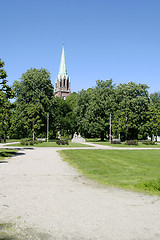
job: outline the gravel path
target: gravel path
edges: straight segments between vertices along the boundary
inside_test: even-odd
[[[16,223],[13,235],[18,239],[49,240],[104,240],[160,240],[160,202],[158,197],[154,196],[150,196],[114,188],[101,186],[90,181],[81,176],[78,172],[61,159],[59,155],[56,151],[59,148],[44,148],[26,149],[22,148],[18,155],[8,160],[8,163],[0,163],[0,223]]]

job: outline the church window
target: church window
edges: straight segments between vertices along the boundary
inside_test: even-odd
[[[69,80],[67,80],[67,91],[69,88]]]

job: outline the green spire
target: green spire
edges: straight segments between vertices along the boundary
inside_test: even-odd
[[[64,43],[63,45],[62,52],[60,65],[58,77],[59,75],[59,77],[62,76],[60,77],[67,76],[67,70],[65,56],[64,47]]]

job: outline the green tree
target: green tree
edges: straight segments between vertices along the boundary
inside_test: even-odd
[[[153,103],[151,103],[150,106],[150,111],[148,113],[146,124],[145,123],[144,127],[146,130],[148,134],[151,138],[151,140],[155,140],[155,138],[158,134],[159,136],[160,130],[160,110],[157,110],[157,109]]]
[[[153,124],[151,127],[152,131],[152,135],[153,133],[156,137],[157,135],[160,136],[160,91],[158,92],[156,92],[152,94],[150,94],[151,104],[151,119],[153,119],[154,117]],[[155,125],[154,127],[152,126]],[[150,135],[151,137],[151,132]],[[156,130],[153,130],[154,129]]]
[[[150,94],[150,98],[157,109],[160,109],[160,91],[158,92],[157,92]]]
[[[67,100],[64,100],[58,97],[54,97],[52,100],[50,118],[50,134],[54,139],[59,131],[60,132],[62,136],[66,136],[73,135],[73,134],[75,131],[75,121],[72,103],[73,103],[73,99],[72,99],[74,94],[72,94],[65,99]],[[69,98],[68,100],[66,99]]]
[[[117,109],[114,115],[113,126],[113,128],[114,134],[121,133],[121,137],[127,139],[142,138],[146,138],[148,133],[145,127],[144,127],[146,123],[148,118],[148,114],[150,111],[150,102],[148,90],[148,86],[144,84],[137,84],[133,82],[131,82],[127,84],[121,84],[117,87],[116,92],[116,96],[115,100]]]
[[[3,136],[4,140],[5,143],[6,141],[6,137],[7,131],[9,127],[10,117],[12,105],[9,100],[9,99],[14,97],[14,93],[8,85],[7,82],[6,77],[7,79],[7,74],[3,67],[4,67],[5,63],[0,59],[0,140]]]
[[[47,112],[50,112],[50,108],[53,96],[53,87],[51,83],[50,77],[50,73],[45,69],[41,68],[41,69],[32,68],[23,74],[20,81],[14,81],[13,88],[16,94],[15,110],[12,116],[12,135],[19,138],[32,136],[33,140],[35,136],[44,136],[46,132],[46,124]]]
[[[73,138],[73,135],[76,131],[77,133],[78,125],[77,127],[76,116],[76,109],[77,101],[78,93],[74,92],[72,93],[67,97],[65,101],[66,101],[66,103],[68,106],[69,110],[67,114],[67,116],[69,120],[69,136],[70,134]]]
[[[99,80],[95,83],[97,84],[95,88],[88,89],[87,91],[83,90],[79,93],[79,95],[77,103],[77,116],[78,130],[85,136],[100,136],[102,141],[106,135],[109,135],[109,118],[110,114],[114,111],[115,104],[114,103],[114,94],[115,86],[113,85],[112,78],[111,80],[101,81],[103,80]]]

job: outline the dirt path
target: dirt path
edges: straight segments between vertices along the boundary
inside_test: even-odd
[[[38,239],[45,240],[49,239],[64,240],[152,240],[160,240],[160,202],[158,197],[153,197],[114,188],[105,187],[101,187],[92,183],[84,178],[74,169],[61,159],[55,148],[36,148],[34,149],[22,149],[18,155],[10,159],[8,163],[0,163],[0,223],[4,223],[9,222],[16,223],[15,231],[16,239]]]

